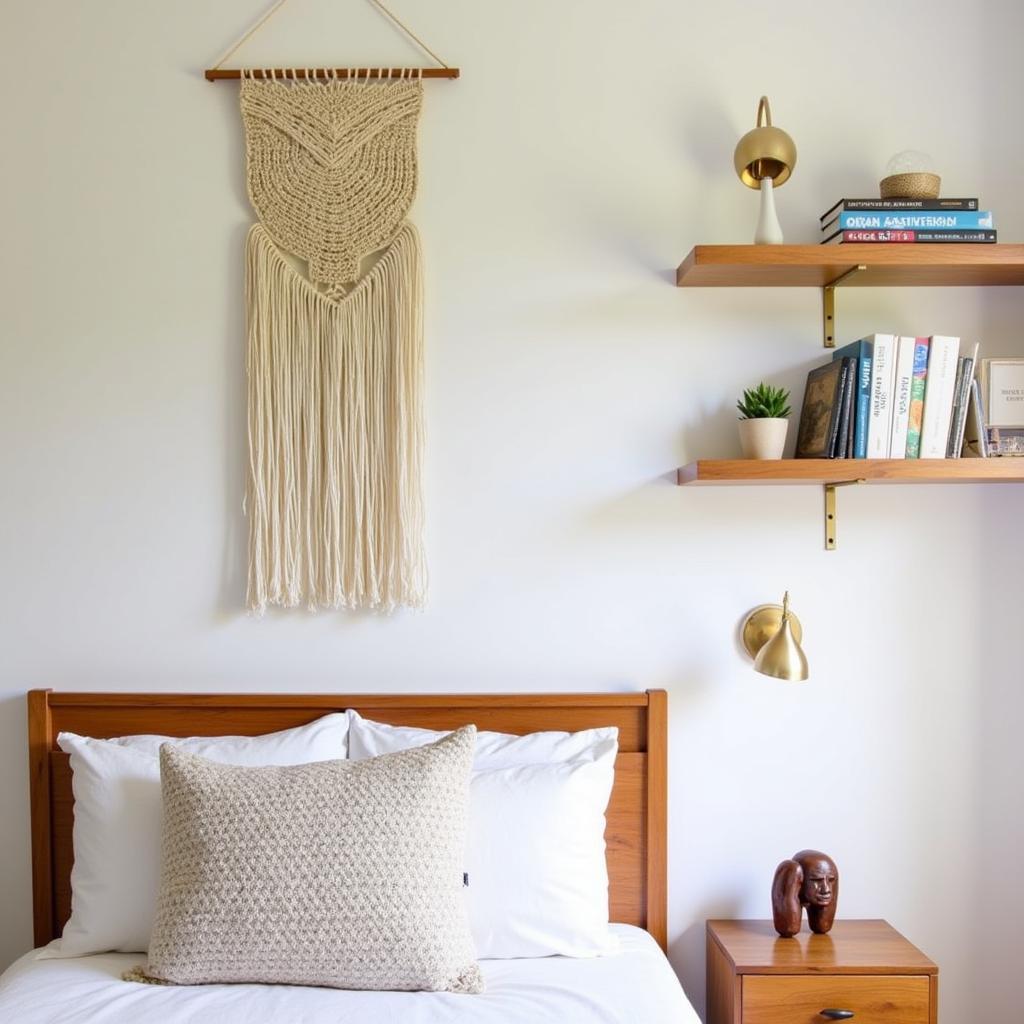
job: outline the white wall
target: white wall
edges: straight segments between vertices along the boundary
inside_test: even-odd
[[[941,964],[944,1021],[1010,1019],[1014,922],[1022,891],[1006,861],[1021,847],[1019,623],[1023,487],[879,488],[842,491],[839,551],[822,551],[821,494],[812,489],[686,491],[670,485],[674,466],[698,456],[735,454],[734,397],[762,377],[801,390],[806,371],[821,361],[818,296],[811,291],[682,291],[671,286],[673,269],[693,243],[749,239],[758,201],[732,174],[732,149],[765,90],[800,151],[799,167],[777,198],[789,240],[815,242],[818,214],[841,195],[871,194],[890,153],[913,146],[934,154],[948,194],[978,194],[995,209],[1004,240],[1024,237],[1020,190],[1021,5],[1005,2],[738,3],[394,0],[395,9],[465,73],[458,83],[429,83],[421,131],[422,183],[414,218],[424,237],[427,282],[428,540],[433,585],[429,610],[391,618],[244,614],[242,243],[248,222],[235,85],[205,83],[199,72],[261,9],[253,0],[79,3],[23,0],[3,5],[0,62],[6,124],[0,195],[3,431],[0,629],[0,965],[31,946],[24,692],[28,687],[223,690],[444,690],[669,688],[671,712],[671,956],[693,1001],[703,1005],[703,918],[765,915],[774,864],[804,845],[832,851],[842,870],[841,915],[887,917]],[[840,296],[842,338],[877,329],[981,338],[988,354],[1022,354],[1020,289],[927,291],[851,290]],[[251,63],[382,63],[414,59],[364,0],[293,0],[243,53]],[[734,644],[743,612],[789,588],[804,623],[813,682],[787,687],[754,675]]]

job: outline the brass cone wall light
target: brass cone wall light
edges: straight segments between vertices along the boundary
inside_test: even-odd
[[[734,165],[737,174],[745,185],[761,192],[760,214],[754,240],[755,244],[781,244],[784,240],[775,209],[774,188],[782,185],[790,176],[796,164],[797,153],[794,141],[785,131],[772,125],[770,105],[767,96],[761,96],[759,103],[755,128],[747,133],[739,140],[734,153]]]
[[[789,596],[787,591],[782,605],[773,604],[757,606],[745,619],[741,630],[744,647],[753,659],[755,671],[771,677],[788,681],[806,681],[809,677],[808,663],[801,646],[802,628],[798,619],[789,609]]]

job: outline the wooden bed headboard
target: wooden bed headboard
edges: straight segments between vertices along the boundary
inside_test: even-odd
[[[176,736],[209,735],[257,735],[301,725],[329,713],[350,708],[371,719],[393,724],[447,730],[472,722],[480,729],[518,734],[548,730],[574,731],[605,726],[619,727],[619,752],[606,832],[611,920],[646,928],[664,949],[667,941],[667,707],[665,690],[601,694],[386,695],[270,695],[75,693],[34,690],[28,693],[34,924],[35,944],[42,945],[59,935],[70,914],[71,889],[73,802],[69,758],[55,744],[61,730],[101,738],[143,733]]]

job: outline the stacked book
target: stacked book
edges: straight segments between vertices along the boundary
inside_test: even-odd
[[[821,216],[822,244],[866,243],[995,243],[997,239],[992,212],[979,210],[976,197],[924,200],[902,199],[842,199]]]
[[[914,337],[875,334],[835,351],[831,362],[809,372],[799,427],[796,458],[873,458],[877,459],[960,458],[969,416],[974,437],[983,433],[983,413],[976,375],[978,345],[961,355],[960,338],[946,336]]]

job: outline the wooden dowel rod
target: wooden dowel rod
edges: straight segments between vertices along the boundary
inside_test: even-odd
[[[249,76],[255,79],[321,79],[334,78],[345,79],[351,77],[374,79],[382,78],[399,79],[403,78],[414,80],[418,77],[434,79],[456,79],[460,77],[460,68],[356,68],[332,68],[316,67],[311,69],[301,68],[274,68],[264,69],[256,68],[248,70]],[[241,69],[228,69],[217,68],[205,70],[205,78],[209,81],[232,79],[240,79],[242,74]]]

